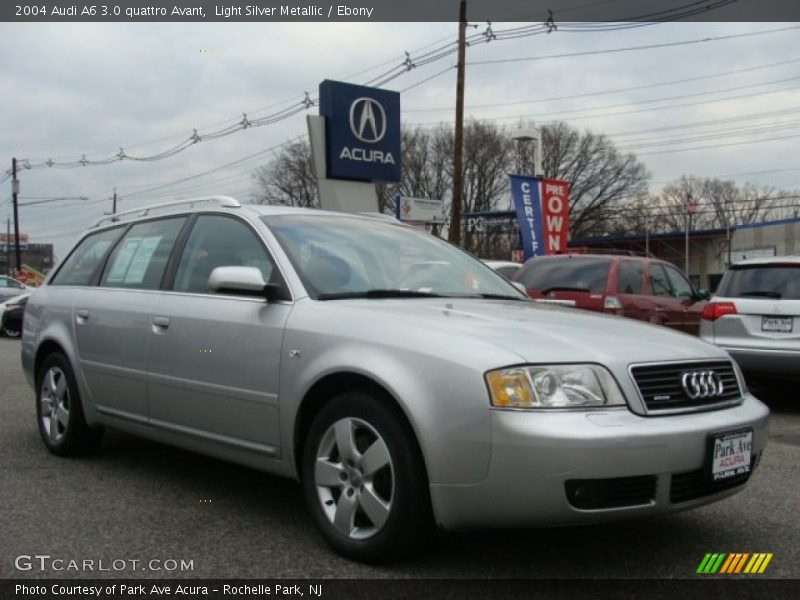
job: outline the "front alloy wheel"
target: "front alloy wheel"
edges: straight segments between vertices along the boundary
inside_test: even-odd
[[[353,391],[340,394],[324,405],[314,419],[304,440],[301,472],[305,500],[326,541],[337,551],[348,558],[365,562],[380,562],[401,557],[427,544],[434,526],[424,461],[413,431],[400,409],[391,404],[391,400],[376,392]]]
[[[393,464],[385,441],[369,423],[360,419],[348,417],[339,420],[329,427],[322,437],[317,452],[314,474],[321,509],[330,522],[341,534],[353,539],[366,539],[376,534],[385,524],[391,512],[395,485]]]

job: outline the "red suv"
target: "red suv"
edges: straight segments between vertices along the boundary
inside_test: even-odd
[[[529,295],[535,299],[547,299],[572,304],[578,308],[628,317],[666,326],[697,335],[703,307],[710,294],[704,290],[696,290],[681,272],[671,263],[657,259],[623,255],[570,254],[551,256],[535,257],[527,261],[522,269],[514,276],[514,280],[524,285]]]

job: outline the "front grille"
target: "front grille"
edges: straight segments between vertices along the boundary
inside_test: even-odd
[[[656,364],[633,366],[631,372],[648,412],[654,412],[672,410],[701,410],[707,407],[739,398],[741,393],[735,371],[730,360],[716,361]],[[710,371],[716,373],[722,383],[722,393],[692,399],[683,387],[683,378],[686,373],[702,373]]]
[[[671,503],[679,503],[700,498],[727,490],[744,484],[750,477],[758,464],[758,455],[753,455],[751,459],[751,468],[750,472],[719,481],[714,481],[708,477],[707,469],[699,469],[695,471],[671,475],[670,498]]]
[[[596,509],[613,508],[648,504],[655,499],[656,487],[656,477],[652,475],[641,476],[601,479],[568,480],[565,484],[567,499],[572,506],[579,509]]]

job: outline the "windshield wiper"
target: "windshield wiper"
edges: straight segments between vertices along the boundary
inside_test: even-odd
[[[555,291],[562,291],[583,292],[590,293],[591,291],[590,289],[583,287],[557,286],[551,286],[551,287],[541,290],[541,294],[546,294]]]
[[[444,297],[442,295],[430,292],[398,289],[371,289],[367,290],[335,293],[328,293],[318,294],[317,300],[324,300],[353,299],[361,298],[373,299],[388,298],[435,298]]]
[[[765,297],[775,299],[780,299],[782,296],[782,294],[778,292],[765,290],[753,290],[738,294],[739,297]]]
[[[526,301],[529,299],[519,296],[515,296],[499,294],[487,293],[480,293],[475,296],[476,297],[487,299],[509,300],[522,301]],[[472,297],[471,295],[467,297]]]

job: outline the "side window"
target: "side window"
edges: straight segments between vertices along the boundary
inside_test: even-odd
[[[649,266],[649,278],[651,290],[654,296],[667,297],[671,297],[672,295],[668,279],[664,269],[662,265],[657,263],[651,263]]]
[[[58,271],[50,285],[76,286],[88,286],[93,276],[101,264],[109,249],[123,233],[125,227],[119,227],[88,236],[78,245],[68,257]]]
[[[259,268],[266,283],[282,283],[282,279],[271,258],[252,230],[247,225],[235,218],[213,215],[201,215],[194,224],[181,257],[175,277],[174,290],[195,293],[212,293],[208,288],[208,280],[214,268],[225,266],[246,266]]]
[[[642,290],[642,268],[641,261],[635,260],[624,260],[619,262],[617,281],[617,293],[624,294],[641,294]]]
[[[186,220],[186,216],[145,222],[134,225],[117,245],[111,255],[100,282],[101,286],[137,289],[158,289],[175,241]]]
[[[672,267],[664,266],[675,297],[685,299],[694,297],[694,291],[692,286],[678,270]]]

